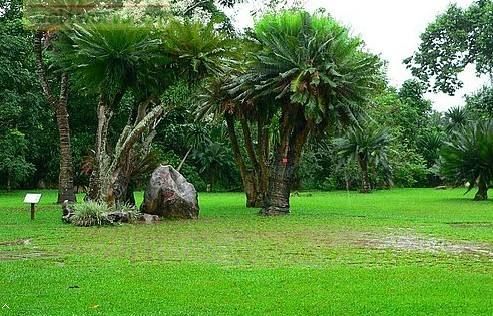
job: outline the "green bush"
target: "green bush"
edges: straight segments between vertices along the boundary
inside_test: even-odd
[[[391,153],[390,158],[391,164],[393,171],[393,177],[395,186],[400,187],[426,187],[428,184],[428,178],[430,171],[426,164],[426,162],[424,158],[414,150],[407,148],[403,144],[399,144]]]
[[[103,226],[112,224],[108,217],[108,213],[109,209],[106,205],[94,202],[86,202],[88,203],[74,204],[74,214],[71,219],[72,223],[76,226],[86,227],[95,226]]]

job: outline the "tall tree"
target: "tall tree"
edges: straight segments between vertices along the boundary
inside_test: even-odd
[[[273,150],[275,154],[269,170],[269,181],[262,213],[266,215],[277,215],[290,213],[289,201],[291,188],[304,146],[311,132],[324,129],[334,121],[351,120],[367,100],[366,97],[379,85],[380,63],[378,58],[365,52],[362,48],[362,40],[349,36],[349,31],[328,16],[321,14],[310,15],[307,11],[290,10],[265,16],[256,23],[252,35],[258,47],[248,64],[246,72],[239,77],[238,81],[244,92],[239,97],[242,101],[242,106],[248,105],[251,99],[258,112],[270,107],[272,112],[279,112],[274,118],[278,119],[280,140]]]
[[[427,27],[426,31],[421,36],[421,43],[417,52],[411,57],[404,61],[412,71],[415,76],[432,86],[433,90],[440,91],[453,95],[457,89],[463,86],[463,82],[459,81],[458,75],[464,71],[467,65],[475,65],[477,74],[493,75],[493,63],[492,53],[493,49],[493,27],[491,21],[493,17],[493,0],[476,0],[468,8],[462,8],[455,4],[450,5],[446,12],[441,15]]]
[[[160,41],[154,36],[146,24],[138,26],[132,23],[118,19],[113,20],[74,26],[64,31],[62,36],[57,42],[58,53],[57,58],[64,70],[72,74],[77,85],[82,89],[86,89],[91,93],[98,93],[98,125],[96,135],[95,158],[90,189],[88,194],[91,200],[101,200],[114,195],[109,193],[110,181],[119,187],[111,191],[117,191],[118,201],[126,199],[127,195],[126,188],[130,180],[120,173],[126,170],[130,173],[129,154],[136,142],[141,140],[142,134],[158,119],[163,110],[160,104],[156,104],[156,95],[153,90],[156,86],[158,66],[162,59],[159,50]],[[117,144],[112,147],[108,142],[108,130],[111,119],[127,91],[134,91],[136,107],[130,114],[128,126],[124,129]],[[108,152],[109,147],[112,151]]]
[[[236,80],[240,72],[236,72],[217,77],[211,78],[205,86],[201,95],[202,103],[198,110],[198,119],[208,118],[211,114],[214,119],[224,120],[236,165],[239,169],[244,191],[246,195],[246,207],[262,207],[265,193],[267,189],[269,174],[267,167],[271,154],[272,134],[267,125],[270,121],[272,116],[268,107],[263,108],[261,112],[258,112],[250,99],[247,104],[243,104],[234,98],[234,93],[228,90],[232,82]]]
[[[136,23],[130,19],[113,18],[108,21],[101,21],[75,26],[64,32],[64,38],[58,42],[59,54],[58,59],[66,71],[72,73],[75,81],[90,92],[98,94],[98,126],[96,134],[95,164],[93,168],[88,199],[104,201],[111,205],[132,202],[132,192],[128,192],[130,177],[139,164],[134,160],[143,159],[149,152],[150,146],[156,134],[155,129],[166,110],[160,99],[162,93],[174,84],[186,79],[191,84],[206,74],[219,72],[226,50],[222,48],[226,38],[216,33],[212,25],[206,27],[198,22],[189,22],[169,21],[163,26],[144,23]],[[122,99],[127,94],[133,95],[135,102],[129,114],[128,123],[119,134],[118,140],[112,143],[108,136],[108,130],[115,111],[120,107]]]
[[[74,203],[76,199],[74,188],[74,178],[71,143],[69,117],[67,108],[69,96],[69,78],[66,72],[62,72],[55,73],[47,70],[54,65],[47,65],[47,60],[46,56],[53,48],[51,44],[57,33],[54,25],[46,22],[54,18],[57,22],[62,23],[65,14],[59,14],[65,10],[59,10],[62,4],[68,8],[71,8],[70,3],[58,3],[54,1],[44,3],[40,1],[26,1],[24,10],[26,26],[31,28],[34,33],[33,41],[34,53],[36,64],[36,72],[41,89],[47,103],[55,115],[59,134],[59,152],[60,150],[58,197],[58,204],[67,200]]]

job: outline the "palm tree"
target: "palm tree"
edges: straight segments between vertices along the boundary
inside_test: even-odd
[[[160,71],[166,64],[166,60],[161,51],[161,41],[152,27],[144,23],[137,25],[130,20],[125,20],[114,18],[107,21],[74,25],[64,30],[56,44],[58,53],[57,58],[65,71],[71,74],[76,86],[83,91],[99,95],[99,99],[97,112],[98,118],[98,126],[96,134],[95,159],[88,195],[89,200],[104,200],[108,191],[104,182],[108,176],[119,178],[124,182],[129,183],[129,179],[124,179],[113,173],[121,169],[120,164],[131,160],[128,156],[134,144],[148,128],[147,124],[152,125],[164,111],[160,105],[156,105],[153,109],[149,109],[156,97],[161,77]],[[121,139],[115,146],[114,157],[110,157],[108,150],[107,134],[111,119],[121,100],[128,91],[133,93],[137,102],[136,111],[132,111],[132,117],[128,117],[132,125],[121,134],[132,139]],[[127,196],[125,189],[120,185],[121,196]],[[112,166],[115,161],[116,165]]]
[[[448,132],[455,130],[459,130],[465,127],[467,124],[469,120],[468,113],[466,109],[462,107],[457,106],[451,108],[446,112],[445,116],[445,120],[446,128]]]
[[[59,137],[59,149],[60,151],[58,193],[57,203],[62,203],[66,200],[70,202],[76,202],[76,197],[74,189],[74,178],[72,153],[69,118],[68,109],[67,111],[69,92],[69,76],[64,72],[59,75],[59,89],[58,94],[54,91],[54,87],[50,82],[43,54],[48,40],[48,35],[43,32],[37,32],[34,37],[34,51],[36,63],[36,71],[43,95],[48,104],[55,114]]]
[[[454,131],[450,141],[446,142],[441,152],[440,170],[442,175],[445,179],[458,185],[461,185],[468,182],[470,186],[467,192],[473,189],[477,183],[479,189],[474,199],[480,201],[488,199],[488,189],[493,177],[493,120],[470,123],[463,129],[458,131]]]
[[[428,131],[422,135],[418,142],[418,146],[422,148],[423,157],[427,162],[429,168],[435,165],[440,156],[440,150],[443,146],[444,142],[444,137],[443,132],[433,131]]]
[[[167,89],[185,79],[191,85],[200,80],[206,75],[219,73],[228,51],[221,46],[228,39],[214,31],[212,26],[205,27],[199,23],[190,22],[168,21],[165,25],[140,23],[125,19],[115,18],[106,21],[101,21],[76,25],[63,32],[63,36],[58,42],[58,60],[65,70],[71,73],[74,80],[80,88],[99,95],[98,113],[98,126],[96,136],[95,163],[88,194],[89,200],[102,200],[111,204],[125,202],[132,169],[137,166],[136,157],[144,158],[149,152],[152,141],[155,135],[155,129],[165,110],[160,99],[162,93]],[[131,93],[136,101],[127,123],[116,144],[109,144],[107,135],[111,118],[126,93]]]
[[[372,189],[369,174],[369,166],[377,167],[381,165],[387,176],[390,176],[390,167],[388,163],[387,154],[391,140],[390,134],[387,128],[382,128],[372,123],[365,125],[363,128],[358,126],[349,128],[345,136],[334,140],[337,150],[338,155],[344,160],[357,162],[361,170],[362,178],[362,193],[370,193]]]
[[[380,60],[375,56],[364,52],[362,40],[350,36],[349,31],[330,17],[321,13],[313,15],[301,10],[287,10],[279,13],[266,15],[258,21],[252,31],[252,41],[256,46],[249,59],[245,73],[240,76],[232,89],[239,92],[237,99],[242,101],[242,105],[254,104],[260,113],[264,108],[270,108],[271,113],[279,113],[271,117],[279,120],[279,144],[274,147],[274,157],[270,165],[268,187],[262,212],[265,215],[277,215],[290,213],[289,201],[291,186],[302,154],[303,148],[311,132],[324,129],[335,121],[348,121],[354,118],[360,110],[360,105],[365,103],[369,94],[377,87],[380,81]]]
[[[203,88],[200,97],[202,103],[197,112],[197,118],[203,120],[211,119],[224,120],[235,162],[239,169],[244,191],[246,195],[246,207],[262,207],[268,180],[268,170],[267,166],[270,155],[270,146],[273,142],[272,138],[273,134],[269,128],[269,118],[272,114],[267,111],[257,112],[253,103],[241,104],[228,89],[229,84],[237,79],[238,74],[230,72],[222,76],[217,76],[209,79]],[[237,133],[237,125],[242,134]]]

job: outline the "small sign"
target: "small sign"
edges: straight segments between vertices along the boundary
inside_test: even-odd
[[[35,204],[39,203],[41,196],[41,194],[26,194],[24,201],[24,203],[31,204]]]

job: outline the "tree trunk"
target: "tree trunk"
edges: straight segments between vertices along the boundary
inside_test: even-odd
[[[105,158],[106,148],[105,148],[107,133],[111,116],[111,112],[108,107],[102,96],[100,96],[97,109],[98,124],[96,132],[96,141],[94,155],[94,164],[90,179],[89,188],[86,196],[86,200],[93,201],[101,201],[101,188],[102,184],[101,173],[104,169],[103,163]]]
[[[294,177],[294,168],[286,159],[278,156],[271,169],[270,173],[268,189],[265,198],[264,207],[261,211],[262,215],[271,216],[290,214],[290,197],[291,183]]]
[[[290,193],[292,184],[296,174],[296,170],[300,161],[303,147],[306,142],[309,132],[311,128],[311,124],[305,120],[304,114],[300,107],[296,107],[291,104],[283,111],[281,119],[281,142],[276,152],[276,156],[269,175],[269,183],[263,208],[261,212],[263,215],[270,216],[290,214]]]
[[[111,180],[110,186],[106,195],[106,201],[109,207],[117,206],[121,206],[127,204],[127,205],[133,201],[129,201],[129,192],[130,178],[127,176],[125,171],[118,169],[113,174]]]
[[[65,201],[76,202],[76,198],[73,180],[73,167],[71,150],[70,133],[68,114],[66,106],[66,102],[61,101],[56,110],[56,117],[59,131],[60,151],[60,165],[59,180],[58,203],[62,203]]]
[[[234,117],[230,114],[225,114],[225,119],[226,121],[228,134],[230,141],[234,158],[235,161],[240,171],[240,175],[242,179],[243,188],[246,196],[246,207],[251,208],[255,207],[259,207],[259,198],[257,192],[257,182],[255,178],[255,173],[248,171],[243,158],[241,154],[241,151],[234,124]]]
[[[363,193],[371,193],[371,186],[369,177],[368,164],[368,160],[363,157],[359,157],[359,164],[361,169],[362,175],[362,188],[360,192]]]
[[[74,181],[71,145],[70,140],[70,130],[67,107],[68,99],[68,76],[65,72],[61,75],[60,86],[60,93],[57,100],[53,94],[47,78],[43,57],[43,49],[42,44],[45,33],[41,32],[37,32],[34,37],[34,49],[36,65],[36,71],[43,95],[48,103],[56,114],[57,125],[59,133],[60,165],[59,177],[58,194],[57,202],[62,203],[66,200],[73,203],[77,201],[74,189]]]
[[[480,178],[478,182],[478,191],[475,196],[474,200],[477,201],[484,201],[488,200],[488,184]]]
[[[192,152],[193,148],[194,147],[190,147],[181,161],[177,169],[175,170],[179,172],[180,172],[183,166],[191,152]]]
[[[265,199],[265,195],[267,191],[269,182],[269,171],[268,166],[269,154],[269,136],[267,131],[265,128],[265,121],[263,117],[259,116],[257,123],[258,142],[257,153],[259,165],[258,176],[258,195],[258,199],[261,204],[259,205],[263,207],[263,202]]]
[[[263,200],[257,189],[257,180],[253,171],[248,171],[244,181],[244,189],[246,196],[246,207],[249,208],[258,208],[262,207],[263,203]]]
[[[262,156],[256,153],[251,131],[250,127],[246,119],[242,118],[241,117],[240,121],[242,128],[246,150],[253,167],[253,171],[251,173],[251,177],[255,183],[255,187],[256,193],[251,195],[251,203],[252,207],[263,207],[263,201],[266,189],[263,185],[262,180],[262,170],[260,160]],[[260,142],[257,147],[260,148]],[[253,202],[253,198],[255,198],[255,202]],[[260,131],[257,132],[260,133]]]
[[[7,172],[7,191],[10,192],[11,190],[11,179],[10,172]]]
[[[132,175],[140,159],[144,159],[149,152],[152,141],[156,134],[155,129],[164,111],[162,105],[158,104],[143,117],[138,117],[134,124],[127,124],[122,133],[116,145],[112,156],[107,158],[109,161],[104,163],[104,172],[100,172],[101,183],[100,194],[100,199],[104,201],[110,206],[126,204],[131,203],[128,199],[129,188]]]

